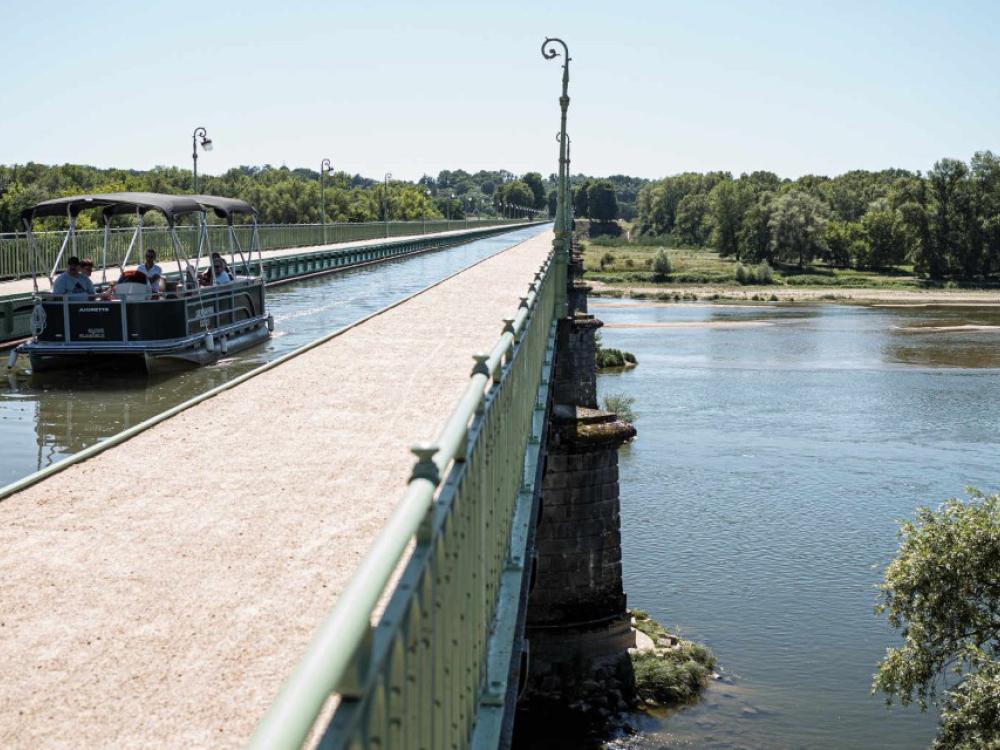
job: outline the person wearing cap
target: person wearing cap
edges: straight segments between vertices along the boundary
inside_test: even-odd
[[[81,263],[78,257],[72,255],[67,262],[67,270],[58,276],[54,281],[52,290],[53,294],[67,296],[71,300],[87,299],[95,293],[94,285],[88,277],[81,272]]]
[[[136,269],[144,274],[150,286],[151,292],[155,295],[159,294],[160,288],[160,280],[162,276],[162,269],[156,262],[157,254],[154,249],[147,249],[145,263],[139,265]]]

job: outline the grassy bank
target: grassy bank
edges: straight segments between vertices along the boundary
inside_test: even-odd
[[[800,269],[796,266],[773,266],[762,280],[758,265],[743,264],[731,258],[722,258],[715,250],[700,248],[670,248],[654,245],[642,245],[602,239],[584,241],[584,260],[586,278],[610,286],[651,286],[676,287],[690,285],[728,286],[752,289],[756,286],[768,286],[805,289],[816,288],[921,290],[934,289],[997,289],[996,285],[961,285],[956,282],[934,282],[915,276],[910,266],[874,271],[834,268],[820,264],[812,264]],[[662,251],[669,260],[670,273],[658,274],[654,271],[656,255]]]

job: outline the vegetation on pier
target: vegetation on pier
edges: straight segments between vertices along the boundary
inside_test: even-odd
[[[632,610],[636,629],[648,636],[654,642],[654,649],[649,651],[639,651],[632,656],[632,662],[637,696],[647,704],[672,705],[689,702],[697,697],[706,685],[715,665],[715,657],[706,646],[677,638],[641,610]]]
[[[888,648],[875,676],[873,689],[904,705],[916,701],[922,710],[933,704],[940,708],[939,733],[932,746],[936,750],[979,750],[1000,748],[1000,549],[1000,494],[987,496],[971,489],[969,502],[951,499],[938,509],[918,508],[915,521],[902,524],[899,551],[886,570],[876,611],[885,614],[890,625],[901,632],[902,646]]]

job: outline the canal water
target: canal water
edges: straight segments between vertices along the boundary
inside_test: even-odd
[[[212,365],[155,377],[129,372],[90,371],[30,375],[26,358],[20,358],[19,367],[0,384],[0,487],[153,416],[208,389],[391,304],[473,264],[545,230],[539,227],[531,227],[478,240],[462,245],[268,289],[268,304],[275,318],[275,333],[268,342]],[[150,457],[169,471],[169,457]]]
[[[1000,478],[1000,308],[917,307],[656,305],[614,300],[593,300],[593,312],[608,324],[602,331],[604,345],[634,352],[640,365],[631,371],[599,376],[599,392],[634,396],[639,438],[620,452],[624,583],[631,605],[715,650],[721,674],[698,705],[660,716],[638,718],[639,735],[612,743],[616,748],[728,750],[910,750],[929,746],[937,719],[913,709],[888,708],[869,692],[874,666],[894,638],[892,629],[872,613],[882,569],[896,552],[898,520],[912,518],[916,507],[963,495],[966,485],[996,492]]]

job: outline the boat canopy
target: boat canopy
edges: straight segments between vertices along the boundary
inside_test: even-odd
[[[172,226],[178,216],[204,211],[203,204],[189,196],[180,196],[141,192],[122,192],[63,197],[44,201],[22,211],[21,219],[29,223],[37,217],[70,215],[75,218],[81,211],[96,208],[103,208],[103,213],[108,216],[138,212],[143,214],[154,209],[162,214]]]
[[[255,208],[247,202],[237,199],[224,197],[204,195],[191,195],[190,198],[197,202],[202,206],[213,210],[217,217],[226,219],[230,224],[234,215],[241,214],[256,217],[257,213]]]

